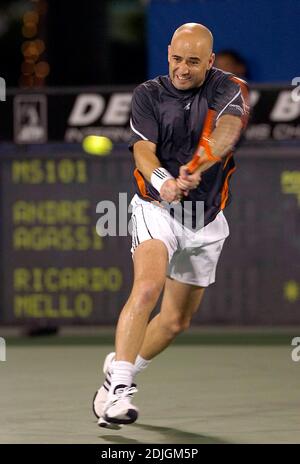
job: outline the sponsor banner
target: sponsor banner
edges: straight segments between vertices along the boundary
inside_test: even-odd
[[[245,139],[250,142],[271,141],[283,141],[300,139],[300,100],[298,97],[298,87],[295,88],[291,87],[289,88],[263,89],[252,89],[250,95],[250,104],[252,109],[250,123],[245,133]]]
[[[85,136],[91,134],[99,134],[107,136],[115,143],[128,143],[130,135],[130,108],[133,89],[112,91],[102,89],[92,91],[88,89],[48,89],[43,93],[15,93],[8,91],[7,100],[0,105],[0,141],[13,141],[18,144],[30,144],[52,142],[80,143]],[[250,122],[245,134],[245,141],[251,143],[259,142],[300,140],[300,100],[298,93],[298,87],[278,87],[274,88],[258,87],[250,90],[252,113]]]

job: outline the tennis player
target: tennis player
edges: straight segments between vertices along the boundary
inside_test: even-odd
[[[117,326],[115,352],[108,355],[104,364],[105,381],[94,397],[94,411],[103,427],[116,428],[135,421],[138,416],[138,409],[133,402],[133,396],[137,391],[134,381],[135,375],[149,365],[151,360],[166,348],[179,333],[188,328],[193,315],[199,307],[206,287],[214,283],[216,268],[224,242],[230,231],[223,212],[229,200],[229,179],[235,169],[232,152],[246,123],[248,114],[247,89],[245,82],[214,67],[213,35],[203,24],[189,23],[181,26],[175,31],[168,49],[169,75],[157,77],[138,86],[134,91],[132,103],[131,128],[132,132],[130,148],[133,152],[136,168],[134,173],[136,184],[136,194],[132,201],[132,222],[133,226],[132,247],[134,270],[133,286],[128,300],[121,312]],[[182,217],[180,221],[168,204],[180,206],[184,212],[189,209],[192,227],[186,225]],[[163,295],[160,313],[149,321],[150,316],[162,291]]]

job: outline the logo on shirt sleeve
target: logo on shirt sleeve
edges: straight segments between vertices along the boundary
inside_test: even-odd
[[[237,110],[243,115],[244,113],[244,111],[242,107],[238,105],[234,104],[231,104],[230,103],[229,108],[233,108]]]

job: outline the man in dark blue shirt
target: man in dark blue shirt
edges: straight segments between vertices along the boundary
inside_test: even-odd
[[[108,355],[103,368],[107,377],[95,396],[94,410],[99,419],[99,426],[116,428],[123,424],[134,422],[138,416],[138,409],[132,402],[133,394],[137,391],[133,381],[135,375],[149,364],[150,360],[166,348],[178,333],[188,328],[193,314],[199,308],[205,288],[214,282],[217,263],[225,240],[229,233],[228,225],[223,213],[229,198],[229,178],[234,170],[233,149],[246,123],[248,113],[246,84],[235,77],[213,67],[214,59],[212,33],[201,24],[189,23],[176,30],[168,50],[169,76],[162,76],[144,83],[137,87],[133,95],[131,124],[132,134],[130,146],[137,166],[134,173],[137,193],[132,201],[133,212],[132,217],[132,248],[134,268],[134,282],[130,296],[121,313],[116,332],[116,352]],[[149,322],[150,315],[163,289],[161,312]],[[194,228],[186,227],[184,219],[188,205],[191,209]],[[180,222],[174,215],[170,204],[179,206],[183,212]],[[198,214],[198,204],[202,206],[202,214]]]

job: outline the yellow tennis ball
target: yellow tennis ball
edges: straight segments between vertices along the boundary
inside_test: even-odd
[[[82,144],[84,151],[85,151],[90,154],[97,155],[105,155],[109,154],[113,147],[112,141],[108,138],[103,136],[90,135],[85,137]]]

